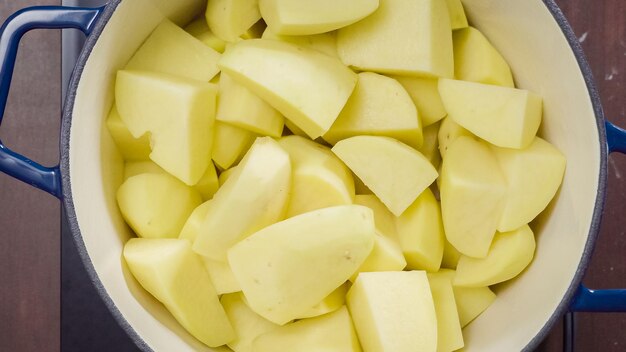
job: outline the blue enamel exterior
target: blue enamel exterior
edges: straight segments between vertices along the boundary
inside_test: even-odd
[[[103,8],[94,9],[44,6],[27,8],[19,11],[9,17],[0,30],[0,124],[4,114],[10,87],[20,40],[24,34],[33,29],[52,29],[73,28],[78,29],[87,35],[91,34],[93,27]],[[45,167],[9,149],[0,140],[0,171],[53,195],[59,198],[63,198],[60,171],[59,166],[51,167]]]
[[[590,289],[581,284],[574,297],[570,306],[570,310],[576,312],[626,312],[626,289],[598,290]],[[626,154],[626,130],[616,126],[610,122],[605,122],[607,149],[608,153],[618,152]]]

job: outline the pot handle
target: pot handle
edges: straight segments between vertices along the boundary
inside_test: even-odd
[[[626,289],[594,290],[588,288],[581,284],[576,293],[570,306],[570,310],[576,312],[626,312]],[[626,155],[626,130],[616,126],[607,121],[605,124],[607,141],[608,153],[618,152]]]
[[[98,18],[104,8],[86,8],[51,6],[39,6],[22,9],[10,16],[5,22],[0,29],[0,124],[4,114],[14,69],[19,42],[24,34],[33,29],[55,29],[72,28],[81,30],[85,35],[89,35],[93,29]],[[53,195],[58,198],[62,198],[60,169],[58,165],[53,167],[45,167],[9,149],[0,140],[0,171]]]

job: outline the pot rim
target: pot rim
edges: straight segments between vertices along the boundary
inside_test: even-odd
[[[113,301],[100,279],[90,258],[84,242],[82,236],[76,215],[72,194],[72,188],[70,176],[70,161],[69,152],[73,110],[78,86],[88,59],[97,41],[122,0],[111,0],[105,7],[94,28],[92,33],[87,39],[78,59],[69,84],[68,91],[63,110],[60,145],[61,155],[60,166],[62,182],[63,205],[66,212],[70,229],[78,252],[88,274],[99,295],[118,324],[127,334],[141,351],[154,351],[124,317]],[[576,292],[589,265],[599,232],[603,212],[607,181],[607,161],[608,153],[605,126],[605,118],[599,93],[595,84],[592,72],[579,41],[563,13],[554,0],[541,0],[557,23],[570,46],[577,60],[580,70],[584,78],[593,108],[598,130],[598,138],[600,145],[600,170],[594,211],[587,239],[581,259],[571,283],[558,306],[534,338],[524,347],[523,351],[533,351],[547,336],[559,318],[568,310],[570,302]]]

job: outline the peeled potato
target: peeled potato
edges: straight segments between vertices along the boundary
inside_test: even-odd
[[[344,305],[336,311],[328,314],[313,318],[305,319],[279,327],[260,336],[254,340],[252,350],[257,352],[295,351],[302,352],[334,351],[357,352],[361,351],[359,343],[348,311]]]
[[[441,161],[441,155],[439,151],[439,147],[438,136],[440,125],[439,123],[436,123],[427,127],[423,131],[424,141],[423,145],[419,150],[431,163],[435,168],[439,168]]]
[[[456,272],[453,285],[465,287],[481,287],[488,286],[512,279],[523,271],[530,263],[534,255],[536,245],[534,235],[529,226],[525,225],[517,230],[505,233],[499,233],[495,236],[488,254],[485,258],[478,259],[465,256],[460,257]]]
[[[351,283],[352,282],[356,281],[361,272],[366,272],[399,271],[403,270],[407,265],[400,246],[391,239],[378,235],[375,238],[374,246],[370,254],[364,262],[350,278]]]
[[[253,343],[257,337],[274,330],[278,328],[279,326],[263,318],[250,309],[245,302],[245,299],[241,293],[230,293],[222,296],[220,300],[236,334],[236,338],[227,344],[234,352],[240,352],[253,351]]]
[[[336,32],[330,32],[319,34],[302,36],[280,35],[271,31],[271,28],[267,28],[262,35],[262,39],[278,40],[309,48],[316,50],[333,57],[338,57],[336,41]]]
[[[148,135],[145,135],[139,138],[135,138],[130,132],[122,120],[116,107],[114,105],[106,121],[107,127],[118,149],[125,160],[148,160],[151,151],[150,144],[150,139]]]
[[[438,133],[438,146],[441,157],[444,158],[449,147],[456,139],[462,136],[476,138],[472,133],[461,126],[455,122],[450,117],[446,117],[441,123]]]
[[[309,35],[329,32],[354,23],[369,15],[378,8],[379,0],[318,0],[314,1],[306,0],[259,0],[260,11],[269,28],[275,33],[283,35]]]
[[[219,38],[226,42],[237,42],[241,36],[261,18],[258,6],[258,0],[211,0],[208,3],[205,15],[206,20],[211,31]]]
[[[392,240],[399,244],[398,233],[396,226],[396,218],[376,196],[372,194],[368,194],[364,195],[360,194],[355,196],[354,204],[362,205],[371,208],[374,214],[377,233]]]
[[[428,278],[431,290],[433,296],[433,300],[437,317],[437,332],[438,338],[437,351],[442,352],[449,352],[458,350],[464,346],[464,342],[459,315],[452,284],[451,278],[445,274],[433,273],[429,273]]]
[[[212,158],[215,163],[223,169],[227,169],[240,161],[252,145],[254,142],[257,136],[253,133],[231,125],[217,121],[216,120],[214,128],[214,142],[212,152]]]
[[[326,297],[319,303],[314,306],[295,319],[299,319],[310,318],[315,317],[333,312],[337,310],[342,307],[345,303],[345,297],[348,291],[351,286],[351,282],[345,282]]]
[[[123,253],[124,258],[134,276],[144,288],[165,305],[182,326],[200,341],[211,347],[215,347],[231,342],[235,337],[235,333],[212,285],[200,259],[191,249],[189,241],[176,239],[132,239],[126,243]]]
[[[269,226],[233,246],[228,253],[228,259],[235,276],[241,285],[250,306],[256,313],[277,324],[282,325],[305,313],[348,279],[365,260],[372,250],[374,244],[375,232],[373,215],[370,209],[355,205],[348,205],[322,209],[300,215]]]
[[[438,79],[434,78],[399,76],[391,76],[395,79],[406,89],[418,110],[423,127],[429,126],[445,118],[447,114],[443,105],[438,89]]]
[[[434,182],[438,175],[436,170],[422,154],[406,145],[392,138],[372,136],[357,136],[340,141],[331,149],[341,159],[388,208],[396,216],[401,215],[418,196],[423,191]]]
[[[201,202],[201,198],[197,191],[168,174],[161,173],[159,174],[141,174],[127,179],[120,187],[117,192],[117,201],[121,212],[124,218],[138,236],[146,238],[177,238],[190,214]]]
[[[192,22],[184,28],[187,32],[208,46],[220,53],[224,52],[226,46],[226,42],[216,36],[211,31],[204,17],[202,17]]]
[[[468,21],[466,17],[465,12],[461,0],[446,0],[449,13],[450,17],[451,26],[453,30],[456,30],[468,27]]]

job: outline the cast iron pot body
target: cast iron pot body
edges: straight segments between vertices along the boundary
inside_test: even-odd
[[[532,350],[543,339],[557,319],[567,311],[626,311],[626,290],[589,290],[580,285],[597,237],[605,197],[607,156],[612,151],[626,152],[626,132],[605,121],[597,91],[580,46],[561,12],[552,0],[464,0],[466,11],[472,24],[484,33],[509,62],[519,87],[539,93],[544,99],[544,122],[539,133],[565,153],[568,163],[563,185],[549,210],[532,224],[537,237],[536,259],[518,279],[494,288],[499,296],[492,306],[465,329],[466,351],[503,351]],[[36,28],[79,28],[89,37],[73,74],[64,108],[61,136],[61,161],[58,167],[46,168],[0,145],[0,170],[60,198],[66,210],[76,244],[94,285],[118,322],[143,351],[213,351],[189,335],[162,306],[135,281],[122,259],[123,244],[133,235],[118,212],[115,195],[122,181],[123,161],[104,124],[113,103],[115,76],[156,26],[166,17],[183,26],[203,10],[206,0],[113,0],[105,7],[94,9],[51,7],[28,8],[15,14],[5,22],[0,43],[0,113],[4,111],[19,40],[26,31]]]

